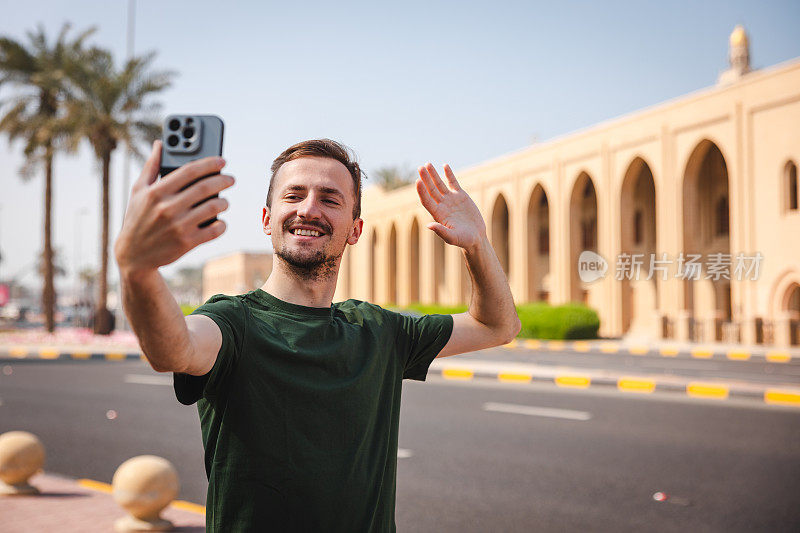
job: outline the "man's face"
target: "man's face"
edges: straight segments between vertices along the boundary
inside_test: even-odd
[[[363,224],[361,219],[353,220],[353,209],[355,201],[353,180],[347,168],[337,160],[319,157],[303,157],[283,164],[275,175],[270,208],[263,208],[263,227],[266,234],[271,235],[275,254],[286,262],[298,273],[311,277],[333,273],[347,243],[355,244],[359,238]]]

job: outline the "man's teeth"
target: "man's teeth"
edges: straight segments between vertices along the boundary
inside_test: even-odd
[[[320,232],[313,230],[299,229],[297,229],[292,232],[296,235],[311,236],[320,236],[321,234]]]

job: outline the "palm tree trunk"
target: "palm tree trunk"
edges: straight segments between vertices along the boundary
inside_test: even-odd
[[[101,246],[101,269],[98,282],[99,291],[97,308],[95,313],[94,330],[95,334],[108,335],[113,330],[112,317],[110,312],[107,308],[107,295],[108,287],[107,283],[108,271],[109,214],[109,195],[110,173],[110,164],[111,152],[105,152],[102,157],[102,223]]]
[[[44,202],[45,206],[44,229],[44,249],[43,256],[44,266],[43,271],[44,277],[42,295],[42,306],[45,316],[45,324],[47,331],[53,333],[55,326],[54,318],[55,308],[54,272],[53,263],[53,257],[51,236],[52,192],[53,156],[52,149],[48,147],[47,150],[45,168],[45,195]]]

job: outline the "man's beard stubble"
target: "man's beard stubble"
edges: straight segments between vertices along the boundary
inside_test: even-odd
[[[275,254],[285,262],[289,268],[291,272],[301,279],[308,281],[322,279],[335,276],[336,272],[336,257],[327,256],[321,251],[317,251],[310,257],[288,251],[281,247],[281,249],[275,250]]]

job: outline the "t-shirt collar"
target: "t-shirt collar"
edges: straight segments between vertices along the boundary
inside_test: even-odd
[[[259,301],[264,304],[281,310],[281,311],[295,315],[307,317],[333,318],[334,306],[326,307],[312,307],[300,305],[284,301],[268,293],[261,288],[252,291],[252,295]]]

